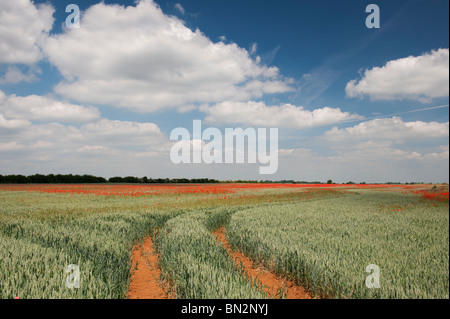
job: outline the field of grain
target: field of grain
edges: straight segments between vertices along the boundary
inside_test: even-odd
[[[230,251],[238,253],[252,262],[254,268],[271,274],[281,282],[290,282],[305,290],[314,298],[449,298],[449,224],[448,187],[433,188],[429,185],[313,185],[261,184],[169,185],[0,185],[0,298],[146,298],[129,292],[132,281],[142,259],[133,262],[132,252],[148,238],[157,260],[160,276],[157,281],[164,293],[172,298],[253,298],[287,298],[288,287],[278,286],[276,293],[268,293],[262,277],[252,275],[247,266],[234,259]],[[368,288],[366,266],[373,264],[380,268],[379,288]],[[79,287],[68,287],[70,276],[69,265],[77,265],[80,278]],[[215,234],[221,228],[228,245],[220,242]]]

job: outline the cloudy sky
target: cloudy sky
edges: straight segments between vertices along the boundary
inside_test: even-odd
[[[366,6],[374,1],[358,0],[318,1],[156,0],[125,1],[49,0],[0,0],[0,174],[91,174],[99,176],[132,176],[276,180],[284,179],[347,182],[377,182],[398,181],[449,182],[449,1],[443,0],[377,1],[380,11],[380,28],[366,28]],[[272,175],[259,175],[259,164],[174,164],[170,159],[170,150],[174,143],[169,139],[172,129],[183,127],[192,132],[192,120],[201,120],[204,128],[279,128],[278,172]],[[73,3],[81,9],[80,28],[66,28],[66,6]]]

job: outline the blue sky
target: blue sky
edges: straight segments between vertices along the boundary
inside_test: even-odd
[[[0,174],[69,173],[86,173],[103,176],[126,175],[161,177],[192,177],[268,179],[321,180],[382,182],[387,181],[449,181],[448,94],[449,2],[442,0],[393,1],[153,1],[39,1],[21,0],[0,5],[0,39],[4,46],[0,50]],[[193,119],[201,119],[206,127],[279,127],[279,169],[275,175],[258,175],[258,165],[225,164],[175,165],[169,160],[170,132],[177,127],[191,128]],[[66,5],[76,3],[82,11],[80,29],[65,29]],[[379,5],[381,28],[372,30],[366,27],[366,6],[372,3]]]

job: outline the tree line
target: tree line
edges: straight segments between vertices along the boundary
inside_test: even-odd
[[[114,183],[133,184],[137,183],[150,184],[186,184],[193,183],[197,184],[212,183],[258,183],[262,184],[266,183],[287,184],[325,184],[320,181],[307,182],[309,181],[281,180],[276,181],[268,180],[226,180],[220,181],[215,179],[203,178],[196,178],[192,179],[182,178],[177,178],[173,179],[165,178],[135,177],[134,176],[120,177],[112,177],[108,179],[91,175],[76,175],[68,174],[64,175],[60,174],[50,174],[48,175],[37,174],[28,176],[20,175],[0,175],[0,184],[81,184],[104,183]],[[404,184],[425,184],[422,182],[412,182]],[[387,182],[386,184],[403,184],[398,182]],[[328,180],[326,184],[335,184],[332,180]],[[354,182],[350,181],[344,184],[355,184]],[[367,184],[364,182],[360,182],[360,184]]]
[[[112,177],[108,179],[91,175],[76,175],[68,174],[64,175],[60,174],[52,174],[46,175],[37,174],[28,176],[20,175],[0,175],[0,184],[81,184],[104,183],[156,183],[160,184],[165,183],[219,183],[220,181],[214,179],[204,178],[189,179],[183,178],[176,179],[162,178],[135,177],[131,176],[123,177]]]
[[[194,183],[198,184],[209,183],[266,183],[289,184],[323,184],[318,181],[311,182],[305,181],[283,180],[274,181],[270,180],[226,180],[220,181],[215,179],[203,178],[193,178],[195,179],[179,178],[172,179],[168,178],[160,178],[138,177],[132,176],[122,177],[116,176],[108,179],[91,175],[76,175],[68,174],[64,175],[60,174],[50,174],[48,175],[37,174],[28,176],[20,175],[0,175],[0,184],[80,184],[103,183],[114,183],[133,184],[137,183],[150,184],[170,184],[185,184]]]

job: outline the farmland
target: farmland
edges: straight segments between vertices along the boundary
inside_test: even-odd
[[[305,288],[313,298],[449,298],[449,226],[448,187],[433,188],[429,185],[313,185],[266,184],[127,185],[96,184],[92,185],[0,185],[0,298],[131,298],[129,291],[132,279],[139,266],[132,262],[132,252],[148,238],[155,253],[160,274],[159,283],[168,297],[193,299],[214,298],[286,298],[287,292],[281,288],[274,294],[268,294],[259,278],[250,275],[246,268],[238,265],[230,254],[230,250],[238,252],[253,262],[255,266],[280,278]],[[379,288],[369,289],[365,284],[366,266],[376,264],[381,271]],[[67,265],[78,265],[80,273],[80,288],[69,289],[66,285]],[[225,247],[214,235],[220,228],[230,247]]]

